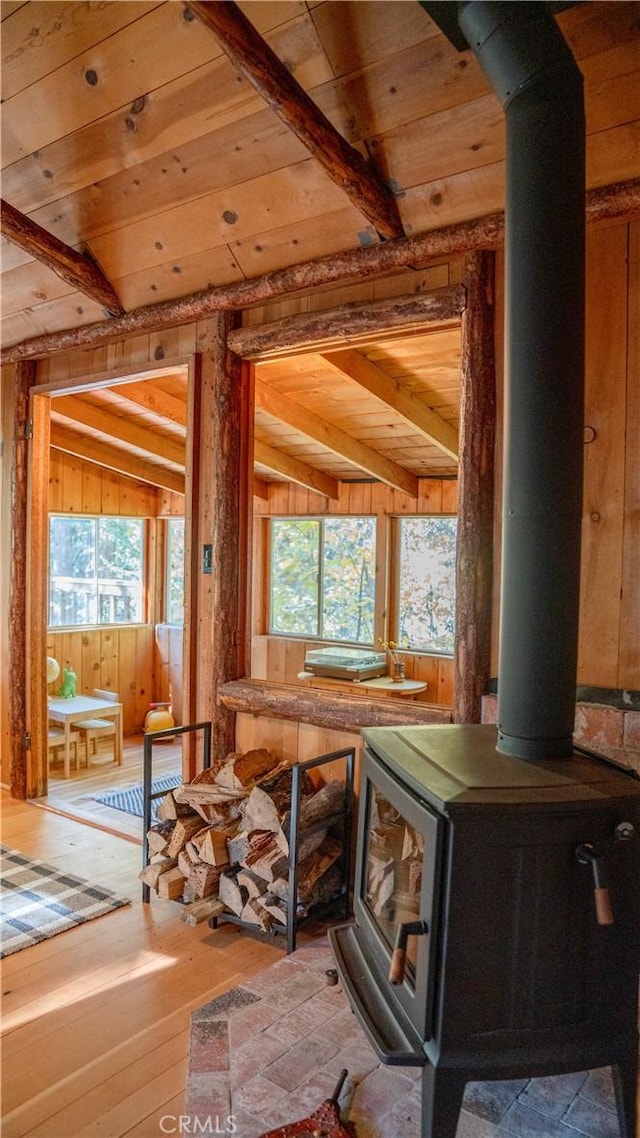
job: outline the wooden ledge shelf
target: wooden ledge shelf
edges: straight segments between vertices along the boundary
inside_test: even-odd
[[[451,707],[387,698],[363,698],[365,693],[359,695],[284,684],[260,680],[240,679],[223,684],[218,691],[219,704],[236,713],[245,713],[306,723],[328,729],[359,733],[362,727],[442,723],[451,723]]]
[[[410,679],[405,679],[399,682],[394,681],[389,675],[361,681],[342,680],[331,677],[320,676],[304,671],[299,673],[297,678],[315,689],[322,690],[335,691],[355,696],[378,697],[398,697],[412,699],[417,695],[427,690],[427,682]]]

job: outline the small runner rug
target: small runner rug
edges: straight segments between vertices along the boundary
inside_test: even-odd
[[[102,795],[96,795],[95,800],[110,807],[139,817],[143,817],[143,786],[141,784],[130,788],[108,792]],[[152,794],[168,791],[181,784],[181,777],[177,773],[154,781],[151,786]],[[152,818],[155,819],[155,805],[152,799]]]
[[[119,898],[110,890],[69,874],[5,846],[0,846],[0,954],[2,958],[129,904],[128,898]]]

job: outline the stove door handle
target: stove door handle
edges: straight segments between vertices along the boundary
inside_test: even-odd
[[[391,985],[401,985],[404,980],[406,964],[406,948],[409,935],[426,935],[429,931],[429,927],[426,921],[412,921],[398,925],[394,947],[392,954],[388,978]]]
[[[591,865],[594,882],[594,899],[597,923],[602,926],[608,926],[614,924],[614,919],[610,894],[605,878],[601,857],[590,843],[582,843],[576,847],[575,855],[580,864]]]

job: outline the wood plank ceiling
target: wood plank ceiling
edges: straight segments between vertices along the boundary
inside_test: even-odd
[[[470,52],[458,53],[415,0],[248,0],[240,5],[122,0],[118,3],[2,0],[2,344],[4,348],[216,287],[230,286],[293,265],[482,216],[503,208],[504,115]],[[339,479],[375,478],[411,493],[419,476],[456,472],[460,329],[452,321],[441,328],[257,363],[256,472],[261,479],[293,479],[333,496]],[[597,2],[573,6],[556,17],[584,73],[587,117],[587,182],[590,189],[638,177],[640,147],[640,4]],[[151,481],[178,490],[184,479],[185,379],[169,372],[153,380],[53,400],[53,443]]]

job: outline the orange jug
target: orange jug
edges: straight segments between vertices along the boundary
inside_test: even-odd
[[[173,716],[170,702],[155,702],[150,704],[150,708],[146,715],[144,723],[144,733],[155,731],[166,730],[175,726],[175,721]]]

